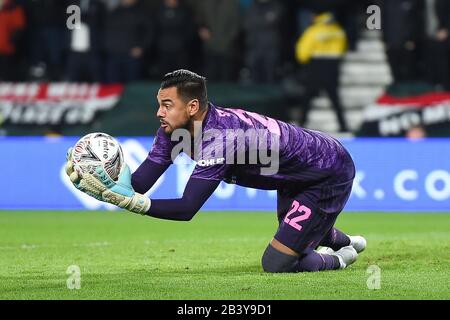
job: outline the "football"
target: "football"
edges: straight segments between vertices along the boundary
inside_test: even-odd
[[[105,133],[90,133],[79,139],[73,148],[72,157],[74,168],[81,176],[85,173],[93,173],[97,167],[102,166],[109,176],[109,177],[115,181],[117,180],[124,163],[124,156],[119,142],[111,136]]]

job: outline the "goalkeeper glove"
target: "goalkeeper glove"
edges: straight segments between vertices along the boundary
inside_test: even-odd
[[[100,195],[93,193],[89,192],[85,187],[85,183],[74,169],[73,166],[72,158],[72,154],[73,148],[69,148],[66,155],[66,160],[65,171],[72,183],[75,187],[76,188],[81,191],[98,200],[103,201]]]
[[[112,180],[102,167],[97,168],[94,174],[84,173],[81,180],[82,187],[87,191],[84,192],[92,194],[100,197],[102,201],[110,203],[132,212],[142,214],[144,215],[149,209],[152,201],[147,197],[134,191],[131,185],[131,173],[127,164],[125,164],[119,175],[117,182]]]

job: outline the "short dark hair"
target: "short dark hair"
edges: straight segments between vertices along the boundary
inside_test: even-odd
[[[200,108],[206,108],[208,103],[207,91],[206,84],[206,78],[188,70],[181,69],[165,74],[161,84],[161,89],[172,87],[176,87],[179,95],[184,101],[188,101],[194,99],[199,99]]]

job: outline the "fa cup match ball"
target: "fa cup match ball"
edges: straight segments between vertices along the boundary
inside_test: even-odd
[[[119,142],[111,136],[105,133],[90,133],[80,139],[73,148],[72,155],[72,159],[74,170],[82,176],[85,173],[93,174],[98,167],[103,167],[110,178],[116,181],[124,163],[124,156]]]

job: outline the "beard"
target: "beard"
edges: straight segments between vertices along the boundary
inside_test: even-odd
[[[189,130],[190,120],[188,120],[183,123],[179,125],[174,126],[169,123],[165,121],[163,121],[161,128],[162,128],[165,135],[169,137],[173,134],[174,131],[179,130]]]

